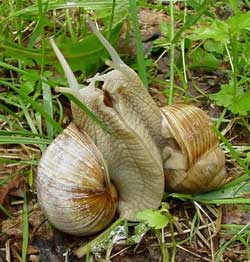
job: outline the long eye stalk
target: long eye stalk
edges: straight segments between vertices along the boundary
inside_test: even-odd
[[[121,59],[118,54],[115,50],[111,45],[104,37],[99,31],[92,21],[89,19],[87,19],[87,21],[90,27],[93,32],[97,37],[106,49],[110,55],[112,59],[114,68],[120,69],[122,67],[126,66],[126,65]]]
[[[80,89],[79,86],[78,82],[69,66],[69,65],[53,39],[50,39],[50,42],[53,49],[63,69],[69,84],[70,88],[77,90]]]

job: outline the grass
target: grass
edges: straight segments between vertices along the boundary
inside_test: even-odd
[[[129,3],[130,7],[132,24],[134,29],[135,34],[136,48],[137,59],[138,73],[145,87],[148,88],[148,82],[146,70],[146,66],[144,58],[143,49],[140,33],[137,11],[136,1],[130,0]]]
[[[23,233],[22,250],[22,262],[24,262],[26,261],[27,253],[29,238],[29,231],[28,214],[28,208],[26,192],[26,188],[24,188],[24,195],[23,212]]]
[[[250,7],[248,1],[205,1],[169,1],[158,2],[109,0],[105,1],[86,1],[67,3],[39,0],[34,2],[22,1],[3,1],[0,10],[0,25],[2,29],[0,35],[0,127],[0,190],[5,188],[20,173],[21,185],[25,185],[21,197],[22,203],[17,206],[18,214],[13,207],[17,199],[13,196],[9,196],[9,203],[0,204],[0,209],[4,215],[4,221],[8,218],[14,220],[22,213],[23,228],[21,249],[16,251],[10,246],[12,256],[16,255],[22,261],[28,260],[27,250],[30,244],[29,217],[36,202],[36,197],[33,193],[36,169],[41,153],[71,120],[69,101],[76,103],[90,118],[107,131],[112,133],[108,126],[89,110],[87,106],[68,94],[63,95],[54,91],[57,86],[67,86],[67,82],[49,44],[49,38],[53,36],[73,70],[79,83],[84,83],[87,78],[102,70],[107,56],[101,45],[86,27],[85,17],[87,13],[99,21],[113,45],[117,43],[122,22],[128,22],[128,28],[133,27],[136,47],[136,63],[133,59],[125,61],[135,67],[145,86],[149,88],[156,100],[164,94],[166,105],[178,102],[194,103],[214,112],[218,111],[213,128],[222,141],[227,158],[227,165],[231,180],[223,189],[193,196],[185,194],[166,194],[165,200],[170,202],[169,211],[172,221],[165,229],[157,230],[142,223],[136,224],[118,220],[109,229],[77,251],[78,256],[89,252],[88,259],[92,256],[91,251],[101,242],[105,242],[121,225],[125,231],[128,223],[129,232],[126,237],[134,240],[127,241],[126,249],[131,250],[131,243],[140,246],[146,236],[151,232],[153,236],[152,245],[157,245],[165,261],[175,261],[182,251],[194,258],[202,259],[201,255],[191,251],[198,247],[208,251],[208,257],[202,257],[207,261],[231,261],[228,252],[236,246],[241,247],[237,257],[238,261],[250,261],[249,246],[249,223],[245,221],[238,225],[223,223],[221,216],[227,206],[249,204],[249,151],[249,92],[250,80],[248,59],[250,50],[249,25],[244,23],[248,17],[240,18]],[[150,41],[151,47],[146,55],[142,52],[145,42],[142,41],[138,11],[141,7],[163,13],[169,20],[162,35],[156,34]],[[209,89],[203,89],[202,81],[204,75],[222,79]],[[166,63],[171,65],[165,73],[154,64],[156,57],[167,58]],[[112,251],[113,243],[107,242],[107,257],[120,256]],[[221,17],[213,12],[222,12],[221,5],[227,10],[229,17]],[[215,20],[220,22],[220,34],[226,37],[222,40],[218,40],[217,29]],[[228,34],[223,31],[223,26],[229,29]],[[222,92],[225,82],[229,87]],[[230,17],[235,17],[236,23],[231,22]],[[250,210],[246,210],[241,214],[248,214]],[[124,57],[130,57],[125,50]],[[224,46],[221,51],[218,46]],[[205,84],[209,86],[208,80]]]

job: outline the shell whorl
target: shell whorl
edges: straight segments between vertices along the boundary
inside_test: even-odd
[[[164,150],[167,156],[164,162],[164,167],[167,190],[186,193],[193,193],[212,190],[221,186],[225,181],[225,157],[223,151],[218,147],[219,141],[215,133],[211,127],[212,122],[204,111],[192,105],[178,105],[167,106],[161,109],[163,117],[162,133],[167,134],[168,144]]]
[[[187,156],[188,166],[190,167],[203,155],[210,150],[218,145],[219,141],[214,131],[212,130],[211,125],[212,124],[210,119],[204,111],[196,107],[191,105],[186,105],[178,105],[167,106],[161,109],[163,115],[165,119],[164,124],[176,141],[180,147],[182,152]]]
[[[101,154],[89,137],[84,133],[80,133],[74,125],[70,124],[49,146],[43,155],[39,163],[38,170],[38,175],[36,183],[37,193],[39,203],[43,211],[53,225],[64,232],[76,235],[89,235],[99,231],[107,226],[112,219],[116,211],[117,203],[117,195],[114,187],[110,183],[104,161]]]

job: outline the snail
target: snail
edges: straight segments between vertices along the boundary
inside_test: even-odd
[[[215,133],[211,127],[211,121],[204,111],[196,107],[189,105],[174,105],[172,106],[167,106],[161,109],[163,115],[162,132],[169,140],[167,145],[163,150],[164,168],[166,183],[166,189],[172,191],[183,193],[195,193],[207,191],[221,187],[224,184],[226,176],[225,165],[225,157],[223,151],[218,147],[219,141]]]
[[[75,77],[63,56],[52,39],[51,44],[63,68],[71,88],[57,88],[57,91],[71,94],[86,105],[102,121],[110,128],[112,132],[108,132],[91,120],[76,104],[72,103],[73,122],[48,146],[39,163],[36,187],[39,204],[50,222],[58,229],[73,235],[90,235],[103,229],[111,222],[117,209],[121,217],[136,222],[136,213],[146,208],[157,209],[161,202],[166,184],[166,189],[181,192],[199,192],[213,189],[222,185],[225,180],[224,161],[224,154],[218,147],[218,139],[209,126],[210,120],[203,111],[194,106],[182,105],[169,106],[160,109],[144,87],[142,82],[136,73],[122,61],[114,49],[93,24],[89,22],[91,29],[110,54],[112,61],[108,63],[112,70],[103,75],[97,75],[88,80],[89,85],[81,89]],[[193,188],[182,184],[190,180],[191,172],[198,176],[207,176],[207,179],[198,178],[202,185]],[[188,121],[194,117],[198,117],[193,128],[188,126]],[[104,82],[101,88],[95,88],[95,82]]]

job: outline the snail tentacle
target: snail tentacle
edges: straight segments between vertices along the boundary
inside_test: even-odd
[[[80,89],[79,85],[76,78],[73,73],[68,64],[66,60],[57,46],[54,40],[52,39],[50,39],[50,42],[54,51],[60,62],[62,66],[65,73],[67,79],[71,88],[74,89]]]

